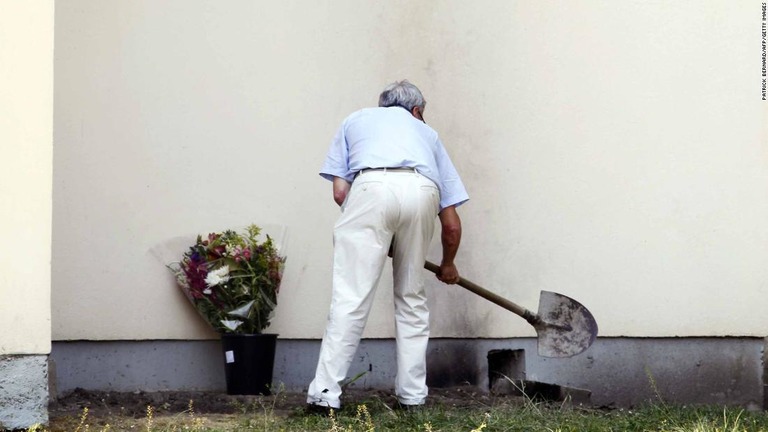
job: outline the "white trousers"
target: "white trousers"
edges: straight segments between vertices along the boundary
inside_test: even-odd
[[[342,207],[342,213],[334,228],[333,292],[327,326],[323,339],[315,377],[309,387],[307,402],[339,409],[342,390],[340,384],[345,378],[357,349],[388,254],[389,248],[394,235],[393,266],[397,369],[395,391],[399,401],[407,405],[424,404],[427,395],[426,376],[426,353],[429,334],[429,315],[424,287],[424,262],[432,238],[436,216],[439,210],[439,191],[433,182],[415,172],[389,171],[367,171],[356,178]]]

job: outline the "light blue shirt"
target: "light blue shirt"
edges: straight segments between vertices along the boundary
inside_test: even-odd
[[[440,210],[449,206],[459,206],[469,199],[465,188],[436,131],[410,114],[406,109],[399,107],[367,108],[351,114],[345,119],[335,135],[320,173],[325,178],[332,181],[334,177],[341,177],[351,183],[358,171],[367,168],[402,167],[415,168],[417,172],[433,181],[440,191]]]

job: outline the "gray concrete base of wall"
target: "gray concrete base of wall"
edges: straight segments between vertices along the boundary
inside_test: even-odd
[[[428,384],[432,387],[446,387],[469,384],[489,392],[488,354],[495,350],[525,350],[524,365],[514,365],[528,380],[589,390],[593,406],[629,407],[660,399],[668,403],[733,405],[758,410],[764,408],[764,338],[599,338],[587,352],[571,358],[557,359],[539,357],[536,353],[536,340],[532,338],[509,339],[434,339],[430,341],[428,356]],[[104,342],[75,341],[71,342],[54,342],[51,357],[56,373],[54,395],[64,395],[76,389],[112,391],[167,391],[180,390],[225,391],[224,360],[219,341],[126,341]],[[273,384],[288,391],[305,391],[314,374],[320,342],[315,340],[278,339]],[[349,377],[367,372],[352,385],[361,388],[392,389],[396,371],[394,340],[363,340],[349,373]]]
[[[48,380],[48,355],[9,355],[0,357],[0,430],[26,429],[35,424],[46,424],[48,420],[48,401],[49,397]]]

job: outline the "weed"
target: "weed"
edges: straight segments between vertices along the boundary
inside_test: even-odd
[[[146,432],[152,432],[153,420],[153,409],[150,404],[149,406],[148,404],[146,411]]]
[[[490,414],[489,413],[485,413],[485,417],[481,424],[476,428],[471,430],[471,432],[480,432],[487,427],[487,422],[490,418]]]
[[[85,407],[80,418],[80,422],[75,430],[75,432],[87,432],[89,428],[89,426],[86,422],[88,417],[88,409],[89,408]]]
[[[347,378],[340,383],[340,387],[342,388],[342,391],[346,390],[349,386],[367,374],[367,371],[363,371],[351,378]]]

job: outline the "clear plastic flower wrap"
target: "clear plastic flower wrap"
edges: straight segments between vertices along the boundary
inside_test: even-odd
[[[232,230],[208,234],[205,238],[200,235],[191,247],[184,253],[180,261],[167,265],[174,275],[178,285],[189,300],[217,333],[261,334],[268,325],[276,305],[286,258],[280,254],[272,238],[268,235],[262,241],[261,228],[251,224],[240,233]]]

